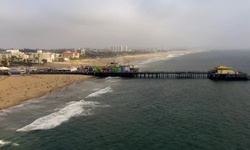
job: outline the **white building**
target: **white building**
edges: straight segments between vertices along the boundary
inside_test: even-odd
[[[17,49],[15,50],[7,50],[5,51],[11,54],[11,56],[14,56],[21,61],[25,60],[23,59],[28,59],[29,57],[29,56],[22,52],[21,52]]]
[[[10,59],[11,57],[11,53],[9,52],[3,51],[5,52],[0,52],[0,61]]]
[[[118,45],[120,46],[114,45],[116,46],[111,46],[111,50],[114,52],[121,52],[128,51],[128,50],[127,46]]]
[[[55,59],[55,53],[45,52],[45,53],[41,51],[43,50],[37,50],[37,53],[30,53],[29,58],[30,61],[31,59],[31,62],[36,63],[43,63],[44,60],[48,62],[53,62]]]
[[[80,54],[85,56],[86,52],[86,51],[83,47],[80,52]]]
[[[10,52],[12,55],[16,55],[20,53],[21,52],[17,49],[13,50],[6,50],[6,52]]]

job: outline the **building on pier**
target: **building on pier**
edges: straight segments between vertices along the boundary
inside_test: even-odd
[[[233,67],[225,66],[218,66],[214,67],[214,70],[213,70],[209,73],[208,78],[214,80],[249,80],[250,77],[249,76],[247,73],[233,71],[232,68]]]
[[[214,69],[215,73],[216,74],[235,74],[239,73],[234,71],[233,72],[232,67],[226,66],[218,66],[214,67],[215,71]]]

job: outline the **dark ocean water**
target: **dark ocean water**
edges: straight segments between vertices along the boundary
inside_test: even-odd
[[[123,150],[133,149],[137,150],[154,149],[192,149],[208,149],[245,150],[250,149],[250,81],[213,81],[206,79],[141,79],[103,78],[101,79],[93,79],[77,84],[72,85],[41,97],[26,102],[21,105],[4,110],[0,115],[0,143],[5,143],[0,149],[8,150],[13,149],[30,150],[39,149],[78,149]],[[140,62],[138,66],[143,70],[167,71],[165,70],[178,71],[182,70],[191,71],[207,71],[217,65],[227,65],[231,66],[236,70],[250,73],[250,51],[238,51],[215,51],[192,53],[186,55],[169,57],[164,59],[161,58]]]

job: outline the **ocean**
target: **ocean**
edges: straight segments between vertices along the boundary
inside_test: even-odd
[[[59,149],[88,150],[157,150],[161,149],[172,150],[189,150],[200,149],[204,150],[219,149],[233,150],[237,149],[242,150],[250,150],[250,81],[214,81],[207,79],[155,79],[107,77],[109,78],[95,78],[76,84],[71,85],[47,94],[39,98],[32,99],[12,108],[6,109],[0,112],[0,149],[7,150],[17,149],[22,150],[55,150]],[[229,51],[215,51],[203,51],[181,55],[173,55],[163,58],[155,58],[144,61],[136,62],[138,67],[143,71],[207,71],[218,65],[225,65],[232,66],[234,70],[250,73],[250,51],[243,51],[239,50]]]

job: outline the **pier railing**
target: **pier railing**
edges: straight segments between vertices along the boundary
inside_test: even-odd
[[[179,79],[184,78],[191,78],[195,79],[208,78],[209,72],[189,71],[152,71],[134,72],[79,72],[81,71],[71,72],[54,71],[52,72],[31,72],[31,74],[75,74],[90,75],[100,77],[107,77],[111,76],[113,77],[117,76],[120,77],[139,78],[175,78]]]
[[[179,79],[183,78],[191,78],[195,79],[208,78],[208,76],[209,72],[202,72],[194,71],[190,72],[178,71],[173,72],[169,71],[169,72],[164,71],[156,72],[145,71],[143,72],[100,72],[84,73],[87,74],[102,77],[114,76],[125,77],[143,78],[175,78]]]
[[[73,72],[65,71],[54,71],[50,72],[46,71],[44,72],[31,72],[31,74],[72,74],[85,75],[89,75],[99,77],[118,77],[137,78],[151,78],[170,79],[204,79],[223,80],[250,80],[250,78],[248,74],[217,74],[213,72],[209,71],[155,71],[131,72],[87,72],[77,71]]]

